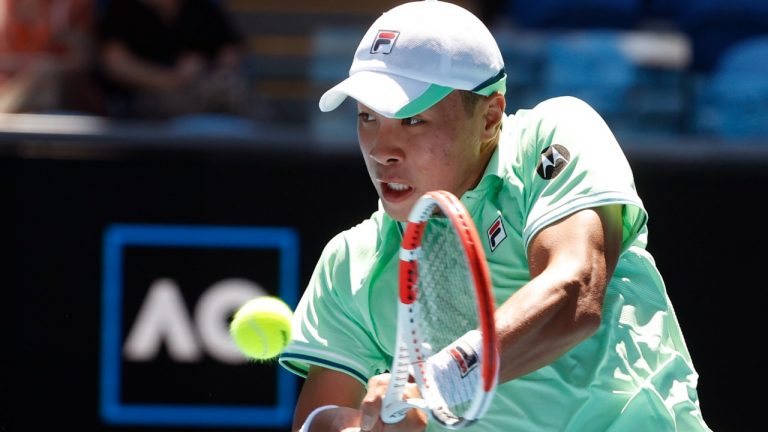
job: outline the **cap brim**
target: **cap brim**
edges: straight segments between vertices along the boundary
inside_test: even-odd
[[[449,93],[451,89],[404,77],[371,71],[359,71],[329,90],[320,98],[319,105],[321,111],[326,112],[336,109],[347,97],[351,97],[369,108],[386,117],[393,118],[405,118],[418,114],[438,102]]]

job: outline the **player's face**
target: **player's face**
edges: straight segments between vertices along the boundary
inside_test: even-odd
[[[404,119],[386,118],[358,102],[358,136],[363,156],[370,176],[387,213],[397,220],[406,221],[410,209],[421,195],[432,190],[446,190],[459,196],[478,184],[493,149],[487,142],[489,136],[487,102],[481,102],[474,116],[469,116],[463,107],[461,95],[457,92],[453,92],[432,107],[416,116]]]

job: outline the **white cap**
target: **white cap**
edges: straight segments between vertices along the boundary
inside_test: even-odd
[[[372,24],[357,48],[348,78],[326,92],[320,99],[319,108],[325,112],[334,110],[349,96],[384,116],[392,118],[404,118],[413,116],[429,108],[455,89],[467,90],[486,95],[505,92],[506,77],[502,55],[494,38],[486,26],[472,13],[454,4],[432,0],[404,3],[386,12]]]

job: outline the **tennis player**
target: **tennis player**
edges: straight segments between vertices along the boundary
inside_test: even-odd
[[[429,0],[402,4],[383,14],[369,29],[357,48],[348,78],[325,93],[320,100],[321,111],[335,110],[348,96],[357,103],[359,144],[371,179],[380,199],[379,210],[360,224],[335,236],[327,245],[295,313],[293,340],[281,356],[280,365],[306,378],[295,410],[294,430],[315,431],[401,431],[442,430],[423,413],[413,408],[401,423],[385,425],[379,417],[395,345],[398,252],[405,218],[416,199],[428,190],[445,189],[460,197],[471,214],[483,241],[493,280],[501,361],[499,385],[489,411],[467,431],[709,431],[699,409],[696,373],[661,276],[646,248],[648,216],[635,189],[631,168],[608,126],[588,104],[573,97],[557,97],[506,116],[505,112],[505,69],[498,46],[487,28],[471,13],[453,4]],[[407,389],[410,396],[418,396],[416,388]]]

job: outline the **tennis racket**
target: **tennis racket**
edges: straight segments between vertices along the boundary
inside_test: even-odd
[[[482,245],[471,217],[459,199],[447,191],[432,191],[422,196],[411,210],[400,249],[398,317],[396,338],[397,346],[392,363],[390,382],[383,402],[381,418],[384,423],[395,423],[401,420],[409,409],[418,408],[429,414],[430,418],[451,429],[459,429],[481,418],[490,404],[496,387],[499,361],[494,319],[494,303],[491,291],[491,281]],[[422,398],[403,400],[404,390],[412,375],[419,389]]]

